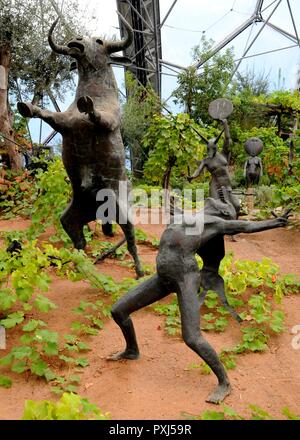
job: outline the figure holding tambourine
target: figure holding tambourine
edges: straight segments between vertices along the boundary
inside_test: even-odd
[[[206,169],[211,173],[211,179],[209,189],[209,196],[215,199],[221,199],[222,187],[225,187],[230,199],[230,201],[236,210],[237,218],[240,210],[240,203],[237,197],[232,192],[231,180],[230,179],[228,167],[228,163],[230,156],[230,148],[231,138],[228,123],[226,118],[232,113],[233,107],[231,101],[224,99],[218,99],[210,103],[208,113],[215,119],[219,119],[222,123],[224,128],[220,133],[217,138],[213,138],[208,140],[199,133],[200,136],[207,145],[207,156],[200,162],[197,170],[187,179],[190,181],[196,178]],[[220,139],[224,131],[225,136],[222,151],[218,152],[217,144]]]

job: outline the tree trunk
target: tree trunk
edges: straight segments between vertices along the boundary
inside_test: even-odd
[[[136,140],[130,147],[131,167],[133,175],[135,179],[139,180],[143,178],[144,169],[144,165],[147,159],[146,153],[143,150],[142,146],[140,145],[138,140]]]
[[[170,201],[170,181],[172,169],[175,166],[177,158],[173,156],[171,156],[168,161],[167,168],[163,176],[162,181],[162,185],[164,192],[164,201],[165,207],[169,207]]]
[[[21,169],[22,164],[20,155],[17,150],[14,141],[13,119],[8,102],[8,81],[11,59],[11,47],[9,42],[0,42],[0,132],[3,136],[4,140],[3,144],[5,152],[9,159],[9,166],[12,170],[17,171]]]

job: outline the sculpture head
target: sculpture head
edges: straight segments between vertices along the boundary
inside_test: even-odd
[[[216,138],[213,138],[209,140],[207,144],[207,156],[208,158],[212,158],[216,155],[217,149],[217,147]]]
[[[117,57],[111,56],[112,53],[121,51],[127,48],[133,41],[133,30],[127,21],[120,15],[120,18],[127,32],[127,36],[121,40],[112,41],[110,40],[105,40],[95,37],[94,38],[78,36],[73,39],[63,46],[56,44],[53,39],[53,32],[57,24],[59,19],[54,22],[51,27],[48,34],[48,41],[51,48],[56,53],[70,56],[76,60],[76,64],[85,68],[92,67],[96,70],[99,70],[109,64],[130,64],[131,62],[129,58],[123,57]],[[71,68],[75,68],[74,62]]]
[[[201,133],[198,133],[203,141],[206,143],[207,147],[207,156],[208,158],[212,158],[216,155],[217,151],[217,144],[220,138],[224,131],[223,129],[216,138],[212,138],[208,140],[203,136],[202,137]]]
[[[256,137],[251,137],[245,142],[244,146],[245,150],[249,155],[253,157],[257,156],[262,152],[263,148],[263,143],[260,138]]]

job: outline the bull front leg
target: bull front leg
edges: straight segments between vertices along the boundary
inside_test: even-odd
[[[71,239],[75,248],[79,250],[85,249],[86,243],[83,230],[84,225],[87,223],[83,217],[82,210],[80,206],[79,201],[75,195],[72,201],[63,213],[60,219],[63,227],[65,231]]]
[[[29,102],[18,102],[17,106],[18,110],[21,115],[26,118],[40,118],[51,126],[56,132],[62,133],[67,126],[67,118],[65,112],[52,112],[48,110],[41,108]]]
[[[109,112],[105,111],[100,111],[96,109],[92,98],[88,95],[80,97],[77,101],[77,107],[79,112],[87,114],[91,122],[95,123],[94,124],[102,126],[111,131],[115,130],[120,124],[120,120],[119,111],[115,112],[113,111]]]

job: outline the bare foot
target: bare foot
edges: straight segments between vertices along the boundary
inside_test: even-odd
[[[126,350],[123,352],[118,352],[113,354],[106,358],[106,360],[111,361],[117,361],[122,359],[126,359],[135,360],[139,358],[139,353],[135,351],[126,351]]]
[[[145,275],[143,270],[141,269],[136,269],[136,278],[137,280],[143,277],[145,276],[143,275]]]
[[[231,386],[229,383],[227,384],[218,385],[212,393],[206,400],[206,402],[212,403],[214,404],[218,404],[224,400],[231,392]]]

